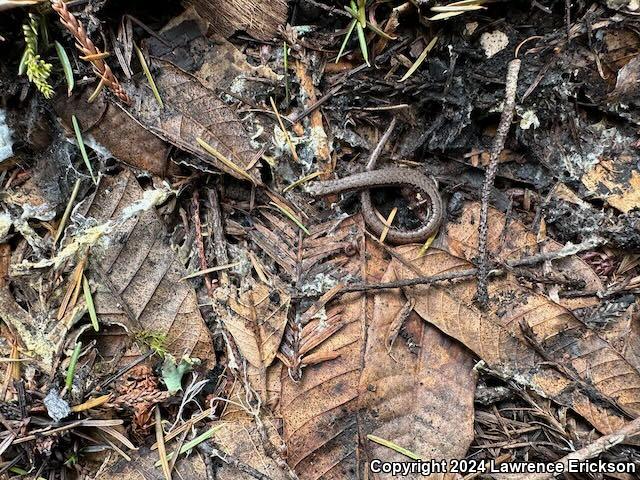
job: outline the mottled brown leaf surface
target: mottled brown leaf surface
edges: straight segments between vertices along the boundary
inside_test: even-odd
[[[131,108],[130,114],[152,132],[161,138],[198,158],[203,163],[195,166],[208,170],[214,167],[242,180],[246,179],[211,155],[199,146],[196,139],[200,138],[240,168],[245,169],[253,163],[257,153],[251,147],[248,134],[234,111],[218,98],[219,93],[204,86],[198,79],[165,61],[157,60],[153,64],[158,68],[154,79],[164,104],[164,108],[160,107],[147,85],[140,86],[138,91],[140,102]]]
[[[398,339],[390,353],[385,346],[386,329],[406,300],[401,292],[388,292],[382,296],[372,296],[356,293],[342,296],[326,305],[326,317],[331,318],[336,310],[340,311],[341,327],[311,351],[310,355],[332,358],[306,367],[300,382],[293,382],[283,368],[280,411],[284,421],[284,439],[288,448],[288,463],[303,479],[360,478],[371,474],[365,462],[374,458],[389,460],[401,459],[397,453],[368,441],[365,435],[372,434],[394,441],[426,458],[457,457],[464,456],[472,439],[474,377],[472,373],[473,360],[463,347],[454,344],[443,335],[414,315],[407,322],[406,335]],[[379,280],[387,269],[388,261],[380,249],[363,241],[360,233],[352,228],[361,226],[356,220],[354,224],[347,222],[331,235],[340,243],[350,244],[356,233],[358,254],[333,258],[335,267],[361,277]],[[303,329],[303,334],[322,325],[325,314],[313,320]],[[454,431],[449,427],[454,420],[460,426]],[[394,272],[388,271],[384,278],[389,278]],[[318,244],[318,256],[323,251]]]
[[[131,454],[131,462],[124,459],[119,459],[116,463],[96,477],[97,480],[165,480],[162,469],[154,466],[155,462],[159,460],[158,454],[157,450],[151,452],[148,448],[144,447],[138,451]],[[187,457],[183,456],[177,460],[174,472],[172,472],[173,478],[192,479],[202,479],[206,478],[206,467],[199,453],[193,452]]]
[[[473,354],[458,342],[445,335],[414,313],[405,322],[401,336],[396,339],[391,350],[387,351],[386,340],[392,322],[405,303],[405,297],[398,289],[377,293],[373,296],[364,352],[364,366],[360,379],[360,434],[374,434],[410,450],[424,459],[445,459],[464,458],[473,439],[475,376],[473,369],[475,363]],[[364,443],[363,460],[383,459],[389,461],[407,461],[406,457],[378,444],[361,439]],[[391,266],[382,278],[383,282],[395,280],[394,270]],[[455,478],[434,474],[428,478]],[[450,427],[455,424],[455,431]]]
[[[133,332],[155,332],[167,335],[167,345],[169,352],[178,357],[186,354],[201,359],[205,365],[211,366],[215,358],[212,350],[210,334],[200,314],[195,291],[189,283],[180,279],[187,274],[166,240],[163,225],[154,208],[150,209],[128,220],[112,237],[112,243],[105,252],[94,252],[89,264],[98,263],[106,278],[98,272],[94,277],[100,285],[94,296],[97,314],[102,322],[123,325]],[[114,177],[103,177],[96,193],[83,208],[84,215],[101,223],[117,217],[128,207],[143,196],[143,191],[132,173],[126,170]],[[125,346],[125,336],[110,337],[108,344],[110,352],[113,356]],[[127,305],[133,319],[129,317],[123,303]],[[127,355],[134,355],[136,351],[129,351]]]
[[[278,33],[278,28],[286,23],[288,9],[286,0],[184,0],[183,4],[192,6],[205,18],[209,21],[214,31],[225,36],[229,36],[235,32],[241,30],[245,31],[259,40],[272,40]]]
[[[169,161],[169,145],[155,135],[148,131],[132,118],[117,107],[107,101],[103,95],[99,96],[93,103],[87,103],[90,89],[80,94],[74,94],[71,98],[61,97],[55,102],[56,113],[60,116],[69,132],[71,137],[75,139],[71,119],[72,114],[76,116],[83,133],[83,138],[90,146],[105,148],[114,158],[131,166],[158,176],[164,176],[169,172],[172,165]]]
[[[250,289],[237,295],[231,295],[228,300],[229,313],[224,319],[224,325],[233,336],[240,351],[253,367],[268,367],[274,359],[282,338],[286,322],[290,299],[285,292],[276,288],[271,288],[261,283],[257,283]]]
[[[515,260],[542,252],[552,252],[561,249],[562,245],[550,239],[539,244],[534,233],[518,220],[511,219],[508,223],[505,215],[497,210],[489,208],[489,228],[487,244],[490,254],[499,261]],[[447,250],[454,255],[471,261],[478,253],[478,224],[480,216],[480,203],[467,203],[461,215],[453,222],[447,223],[446,236]],[[577,256],[571,256],[554,262],[554,274],[565,274],[575,279],[584,281],[586,291],[597,291],[603,289],[603,284],[598,276],[589,265]],[[600,300],[594,296],[575,298],[561,298],[561,303],[568,308],[578,308],[597,304]],[[542,274],[542,266],[535,266],[532,271]]]
[[[572,407],[603,433],[609,433],[612,427],[624,421],[617,411],[622,410],[633,416],[640,414],[640,374],[604,340],[589,330],[565,308],[521,286],[511,278],[493,279],[489,290],[491,301],[489,312],[481,312],[473,304],[476,282],[461,282],[445,286],[439,285],[411,287],[411,294],[416,299],[415,310],[424,318],[441,330],[464,344],[492,367],[512,378],[539,389],[548,396]],[[418,250],[410,247],[403,250],[403,257],[424,275],[432,275],[470,268],[466,261],[436,249],[430,249],[424,257],[418,258]],[[399,278],[411,278],[416,274],[400,262],[394,260]],[[528,331],[536,347],[530,345],[523,335],[523,328]]]

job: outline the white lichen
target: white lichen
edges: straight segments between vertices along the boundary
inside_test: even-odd
[[[506,48],[509,43],[509,39],[507,35],[502,31],[496,30],[497,31],[483,33],[480,38],[480,44],[488,58],[492,57],[501,51]]]

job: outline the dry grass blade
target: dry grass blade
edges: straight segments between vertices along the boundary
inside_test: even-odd
[[[424,61],[429,53],[433,48],[438,40],[438,36],[435,36],[428,44],[420,55],[405,74],[400,80],[400,82],[406,81],[420,66]]]
[[[248,180],[254,184],[256,183],[255,179],[250,175],[243,169],[220,153],[220,152],[200,138],[196,138],[197,143],[206,151],[235,172],[242,177]]]
[[[374,435],[368,434],[367,438],[372,441],[379,444],[391,449],[408,457],[414,460],[420,460],[421,458],[420,456],[398,445],[393,442]]]
[[[161,464],[164,476],[166,480],[171,480],[171,474],[167,456],[162,426],[162,420],[159,408],[159,406],[156,406],[155,411],[155,425],[156,441],[158,446],[158,450],[159,460]]]
[[[198,271],[191,274],[185,276],[181,278],[182,281],[211,273],[227,269],[230,269],[240,265],[240,262],[237,262],[228,264],[224,265],[221,265]]]
[[[134,44],[134,48],[144,73],[149,83],[155,98],[161,108],[164,108],[164,105],[155,82],[152,76],[145,58],[144,55],[138,46]]]
[[[109,400],[111,396],[110,394],[106,394],[98,397],[92,398],[78,405],[71,407],[72,412],[76,413],[78,412],[85,411],[90,409],[95,408],[104,404]]]
[[[95,331],[99,331],[99,325],[96,311],[90,286],[86,276],[83,275],[82,279],[83,283],[83,289],[85,300],[90,317],[92,325]]]
[[[293,144],[289,133],[285,127],[281,117],[279,113],[275,103],[272,96],[270,98],[270,102],[273,110],[275,114],[281,129],[285,137],[287,143],[290,149],[292,156],[296,162],[299,162],[299,158],[294,145]]]

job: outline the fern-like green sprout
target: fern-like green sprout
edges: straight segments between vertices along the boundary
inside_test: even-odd
[[[52,69],[52,65],[44,61],[38,54],[38,37],[39,21],[37,16],[33,14],[29,14],[29,21],[23,25],[23,32],[26,45],[20,67],[20,73],[26,72],[28,78],[47,99],[53,96],[53,88],[48,81]]]

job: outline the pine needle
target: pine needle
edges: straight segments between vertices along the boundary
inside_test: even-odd
[[[100,81],[93,92],[92,93],[87,100],[88,103],[92,103],[97,97],[102,90],[105,84],[105,80],[101,77]]]
[[[398,209],[397,207],[394,207],[391,211],[388,217],[384,223],[385,225],[379,239],[380,243],[384,243],[385,240],[389,230],[397,213]]]
[[[196,140],[199,145],[202,148],[217,159],[226,166],[235,172],[239,175],[253,183],[255,186],[256,182],[255,179],[244,170],[227,158],[221,153],[202,139],[197,136]]]
[[[179,455],[180,455],[192,449],[201,443],[205,441],[210,439],[216,431],[223,427],[221,425],[216,425],[190,441],[185,443],[179,450]],[[171,460],[174,454],[175,453],[170,453],[167,457],[168,460]],[[160,466],[160,461],[158,461],[153,465]]]
[[[137,45],[133,45],[140,63],[154,95],[158,104],[162,108],[164,107],[163,102],[160,95],[154,80],[152,76],[145,58],[142,52]]]
[[[282,193],[285,193],[300,185],[305,183],[317,177],[323,173],[322,171],[316,171],[297,180],[289,185],[283,189]]]
[[[156,405],[155,410],[155,426],[156,440],[158,447],[158,451],[161,467],[166,480],[171,480],[171,475],[167,455],[162,426],[162,422],[160,410],[158,405]]]
[[[238,266],[241,262],[237,262],[213,267],[198,271],[191,274],[185,276],[180,279],[182,281],[211,273],[223,270],[232,268]]]
[[[432,236],[428,238],[420,249],[418,253],[418,257],[422,257],[430,247],[435,239],[437,235],[437,232],[432,235]]]
[[[304,225],[300,219],[291,210],[272,201],[271,200],[270,204],[277,208],[277,209],[295,223],[305,234],[310,235],[309,231]]]
[[[299,162],[299,158],[296,151],[289,134],[285,127],[281,117],[278,111],[275,103],[272,97],[270,97],[270,102],[273,110],[275,114],[281,129],[285,137],[287,143],[290,149],[292,156],[296,162]]]
[[[86,151],[80,127],[76,116],[72,114],[72,122],[73,128],[75,133],[78,146],[85,164],[88,169],[94,184],[98,183],[93,172],[93,170]]]
[[[369,440],[391,449],[414,460],[421,460],[420,456],[398,445],[393,442],[374,435],[366,435]]]
[[[435,36],[429,43],[414,63],[400,80],[400,82],[406,81],[420,66],[426,58],[428,54],[433,48],[438,40],[438,36]]]
[[[93,327],[96,332],[99,331],[99,325],[94,303],[89,283],[86,277],[83,274],[83,288],[85,300],[91,321]]]
[[[78,178],[74,185],[71,195],[64,212],[56,233],[54,240],[54,245],[57,243],[65,229],[66,223],[68,220],[74,203],[79,191],[80,184],[80,180]]]

